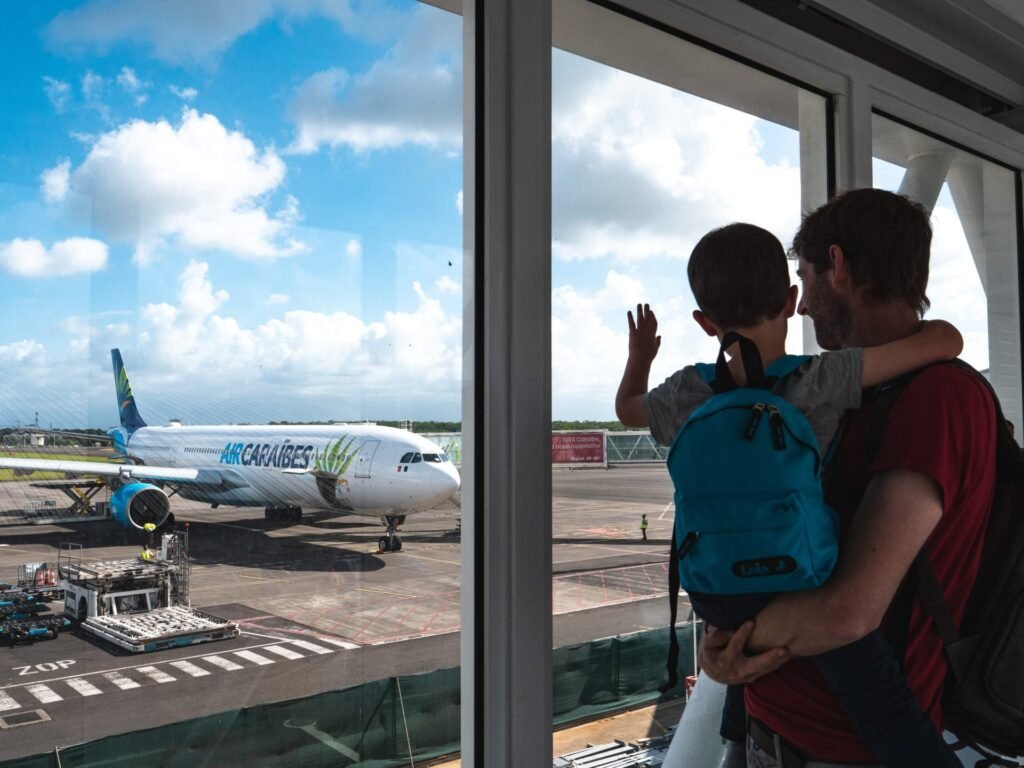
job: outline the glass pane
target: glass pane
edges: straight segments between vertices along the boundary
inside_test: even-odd
[[[554,450],[553,494],[554,636],[554,755],[566,757],[590,744],[658,738],[679,718],[687,688],[683,680],[665,697],[658,690],[667,680],[668,554],[674,519],[673,487],[665,466],[666,446],[647,429],[624,428],[616,419],[615,396],[627,357],[627,311],[647,302],[656,313],[662,342],[648,380],[652,388],[687,364],[715,361],[719,345],[694,322],[695,302],[687,278],[688,257],[706,232],[739,221],[764,227],[787,247],[800,219],[802,206],[824,203],[826,184],[825,99],[745,66],[602,9],[577,9],[570,20],[555,14],[556,49],[553,53],[553,315],[552,319]],[[693,674],[695,641],[700,631],[683,592],[678,615],[681,679]],[[802,322],[790,322],[787,350],[803,352]],[[609,722],[603,717],[627,708],[632,715]],[[704,736],[717,746],[717,721]],[[577,727],[578,721],[597,717],[603,724]]]
[[[989,377],[1000,396],[1007,417],[1021,429],[1020,382],[1020,343],[1014,174],[1008,169],[878,115],[873,115],[874,186],[908,195],[930,209],[933,232],[928,291],[931,306],[926,317],[947,319],[960,329],[965,341],[962,358]]]
[[[459,468],[441,455],[458,456],[462,357],[462,21],[456,14],[407,0],[382,3],[134,3],[121,0],[26,4],[2,30],[6,127],[0,139],[0,541],[0,639],[16,641],[0,678],[0,761],[60,750],[64,765],[127,759],[141,765],[181,765],[200,753],[209,764],[258,766],[416,763],[459,749],[458,643],[423,639],[459,630]]]

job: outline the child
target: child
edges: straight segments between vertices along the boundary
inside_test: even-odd
[[[705,332],[720,339],[731,331],[754,341],[769,377],[774,364],[786,367],[785,343],[788,321],[796,309],[798,288],[790,285],[785,251],[773,234],[750,224],[733,224],[706,234],[692,251],[687,274],[699,308],[692,315]],[[855,642],[814,659],[868,747],[889,768],[960,766],[906,685],[895,656],[878,630]],[[934,362],[955,358],[963,344],[955,327],[935,320],[910,337],[877,347],[828,352],[813,358],[782,379],[774,389],[807,417],[824,456],[846,410],[859,407],[862,390]],[[629,312],[629,358],[616,399],[617,416],[627,426],[649,426],[657,442],[669,446],[689,416],[715,393],[695,365],[683,368],[654,390],[647,392],[649,370],[660,346],[656,318],[647,305],[638,306],[636,321]],[[716,627],[734,629],[753,616],[775,596],[771,593],[720,595],[688,593],[696,614]],[[733,742],[745,742],[745,713],[741,686],[729,686],[722,723],[722,736]],[[736,384],[745,385],[744,363],[737,353],[728,365]]]

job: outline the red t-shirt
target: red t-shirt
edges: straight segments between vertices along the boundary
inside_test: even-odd
[[[927,369],[910,382],[891,408],[881,446],[870,468],[865,465],[864,426],[872,401],[866,396],[864,405],[847,420],[837,458],[845,482],[854,490],[843,499],[828,498],[839,515],[841,544],[872,473],[895,469],[911,470],[932,478],[941,489],[944,513],[925,546],[956,623],[961,620],[977,571],[995,483],[995,408],[985,386],[972,373],[941,364]],[[823,761],[872,762],[876,760],[853,731],[851,722],[811,660],[800,657],[747,686],[747,710],[801,750]],[[938,727],[942,726],[941,693],[947,666],[939,634],[918,599],[912,612],[905,661],[907,682]]]

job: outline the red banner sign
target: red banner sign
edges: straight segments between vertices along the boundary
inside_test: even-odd
[[[595,465],[606,466],[605,441],[605,435],[603,431],[588,431],[586,432],[565,432],[552,434],[552,463],[556,465]]]

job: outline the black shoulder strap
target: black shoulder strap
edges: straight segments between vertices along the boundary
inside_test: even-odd
[[[739,345],[741,359],[746,377],[746,387],[770,389],[775,380],[765,376],[763,364],[758,348],[752,340],[735,332],[728,332],[723,336],[718,357],[716,363],[715,380],[710,385],[716,394],[736,389],[737,385],[728,366],[726,358],[726,350],[734,344]]]
[[[674,524],[671,539],[669,569],[669,600],[670,604],[669,647],[667,662],[668,679],[667,683],[659,687],[659,692],[664,693],[675,687],[678,681],[679,644],[676,629],[678,610],[678,595],[680,590],[679,573],[679,560],[685,556],[697,538],[697,534],[689,532],[681,545],[677,550],[676,543],[676,529]]]
[[[890,610],[891,619],[886,634],[898,660],[904,661],[909,639],[909,625],[915,597],[919,597],[941,637],[951,669],[958,680],[961,676],[959,657],[950,650],[959,640],[959,633],[933,566],[923,548],[894,597]],[[890,410],[905,388],[924,368],[879,386],[865,425],[864,444],[866,466],[870,467],[881,446]],[[1014,443],[995,392],[990,383],[971,366],[958,359],[938,364],[951,365],[971,373],[984,384],[992,397],[997,419],[997,450],[1001,460],[1007,438]]]

